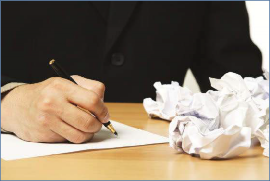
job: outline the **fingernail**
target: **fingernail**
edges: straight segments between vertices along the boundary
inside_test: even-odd
[[[105,115],[104,120],[106,123],[109,122],[110,118],[109,112],[107,112],[106,117]]]

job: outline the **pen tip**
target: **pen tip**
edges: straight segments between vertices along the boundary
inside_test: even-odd
[[[117,136],[118,136],[118,133],[116,132],[113,133]]]

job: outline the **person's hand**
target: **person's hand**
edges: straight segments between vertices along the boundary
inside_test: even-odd
[[[12,132],[22,139],[27,141],[36,142],[60,142],[69,141],[75,143],[82,143],[88,141],[93,137],[94,133],[98,132],[101,128],[103,123],[109,122],[109,115],[107,107],[103,104],[103,99],[105,87],[101,82],[91,80],[78,76],[73,76],[74,80],[80,85],[77,85],[70,81],[62,78],[50,78],[40,83],[23,85],[16,88],[9,92],[1,101],[1,126],[4,130]],[[95,117],[77,107],[77,105],[84,109],[89,110]]]

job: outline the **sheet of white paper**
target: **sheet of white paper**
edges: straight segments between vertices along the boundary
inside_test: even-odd
[[[110,131],[103,127],[94,137],[91,142],[82,144],[62,143],[38,143],[26,142],[20,139],[15,136],[6,134],[1,134],[1,158],[5,160],[11,160],[49,155],[65,153],[80,151],[84,150],[99,149],[104,149],[135,146],[153,144],[164,143],[168,143],[168,138],[161,136],[142,130],[131,127],[114,121],[111,121],[114,127],[117,131],[119,136],[117,137],[113,135]]]

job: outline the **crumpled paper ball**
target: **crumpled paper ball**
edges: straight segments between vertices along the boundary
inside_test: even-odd
[[[261,145],[264,149],[263,155],[267,156],[268,158],[269,156],[269,121],[268,123],[265,127],[264,125],[264,128],[258,129],[256,133],[257,137],[259,140],[261,144]]]
[[[220,79],[210,78],[211,86],[218,91],[209,90],[207,93],[197,93],[193,94],[189,89],[182,87],[176,82],[163,85],[159,82],[154,83],[157,96],[155,101],[149,98],[144,99],[143,104],[146,111],[150,117],[157,117],[171,121],[169,131],[170,146],[177,150],[177,151],[199,156],[203,159],[222,158],[232,158],[246,151],[251,146],[251,138],[257,137],[266,151],[269,150],[269,126],[267,138],[267,125],[269,125],[269,80],[266,80],[262,77],[254,78],[248,77],[243,79],[240,75],[231,72],[226,74]]]

